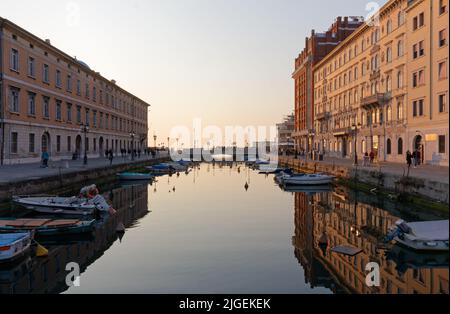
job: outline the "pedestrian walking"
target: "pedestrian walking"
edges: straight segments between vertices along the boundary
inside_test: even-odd
[[[109,155],[110,167],[112,165],[114,156],[113,155],[113,151],[111,150],[109,151]]]
[[[48,168],[48,165],[49,155],[47,151],[43,151],[42,154],[41,158],[42,160],[42,166],[40,167],[47,168]]]
[[[406,154],[406,161],[408,166],[408,170],[411,166],[412,162],[412,155],[410,151],[408,150]]]
[[[370,164],[373,164],[374,162],[375,155],[373,151],[371,151],[369,156],[370,160]]]

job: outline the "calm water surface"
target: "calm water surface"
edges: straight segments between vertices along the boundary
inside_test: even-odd
[[[204,164],[187,174],[161,177],[151,185],[116,184],[103,189],[118,211],[118,216],[100,221],[92,239],[63,239],[57,243],[44,243],[51,250],[48,258],[29,258],[8,268],[0,268],[0,293],[208,293],[448,293],[448,255],[421,255],[399,248],[387,251],[379,248],[378,243],[389,227],[399,217],[411,220],[419,218],[412,209],[341,188],[313,193],[309,191],[285,192],[275,185],[272,176],[261,175],[241,165],[225,166]],[[381,265],[382,287],[368,288],[365,284],[365,264],[377,261]],[[73,261],[79,263],[82,270],[80,287],[68,288],[65,284],[65,264]],[[355,257],[349,257],[330,252],[331,248],[343,244],[359,247],[364,251]],[[120,239],[115,230],[120,221],[128,228]],[[420,219],[435,219],[440,217],[429,215]],[[319,239],[326,239],[327,245],[319,245]]]

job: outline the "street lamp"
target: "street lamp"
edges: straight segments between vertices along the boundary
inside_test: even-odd
[[[170,137],[167,137],[167,147],[169,151],[170,149]]]
[[[357,133],[358,127],[361,127],[361,123],[357,123],[359,124],[353,124],[352,126],[354,130],[354,165],[357,166],[358,164],[357,147]]]
[[[88,158],[87,155],[87,134],[89,131],[89,126],[82,123],[80,131],[84,134],[84,153],[83,164],[86,165],[87,165]]]
[[[131,153],[132,161],[134,161],[134,139],[136,135],[134,132],[132,132],[130,133],[131,141]]]
[[[154,146],[156,149],[156,145],[157,135],[156,134],[153,135],[154,142]]]

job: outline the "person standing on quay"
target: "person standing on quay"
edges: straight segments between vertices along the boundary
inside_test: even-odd
[[[410,151],[408,150],[406,154],[406,159],[408,167],[408,169],[410,169],[412,162],[412,155]]]
[[[110,167],[112,165],[114,156],[113,155],[113,151],[111,150],[109,151],[109,155]]]
[[[371,151],[370,154],[370,164],[373,164],[374,162],[375,155],[373,151]]]
[[[415,149],[412,154],[412,163],[414,168],[416,168],[417,164],[417,152]]]
[[[48,168],[48,164],[49,156],[48,152],[46,150],[42,152],[42,157],[41,155],[42,163],[42,167],[44,168]]]

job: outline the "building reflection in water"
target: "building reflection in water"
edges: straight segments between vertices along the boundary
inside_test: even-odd
[[[416,253],[410,250],[396,246],[389,250],[381,249],[379,244],[391,225],[398,219],[387,211],[365,203],[359,199],[357,194],[352,201],[345,191],[331,191],[315,193],[295,192],[295,234],[292,241],[295,249],[295,255],[304,270],[306,283],[313,287],[323,286],[330,289],[336,293],[355,293],[366,294],[370,293],[389,294],[426,294],[449,293],[449,257],[448,252],[443,254],[430,254]],[[380,265],[381,287],[367,287],[366,282],[366,265],[374,261]],[[332,252],[332,248],[339,245],[346,245],[362,249],[362,253],[352,257]]]
[[[43,243],[49,251],[49,256],[44,258],[27,257],[20,264],[16,264],[8,268],[0,268],[0,294],[15,293],[19,294],[24,293],[60,293],[67,290],[66,277],[68,273],[65,268],[68,263],[75,262],[79,264],[81,273],[98,259],[119,239],[119,235],[116,231],[118,224],[123,223],[127,229],[134,227],[138,221],[149,213],[148,206],[148,185],[128,185],[111,190],[109,195],[118,214],[99,221],[93,235],[86,239],[81,238],[62,240],[58,243]]]

